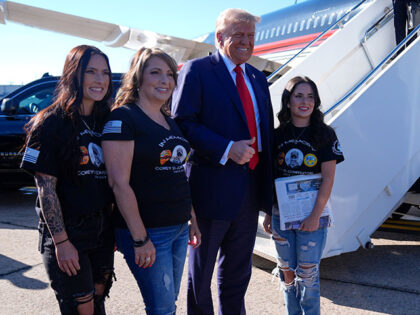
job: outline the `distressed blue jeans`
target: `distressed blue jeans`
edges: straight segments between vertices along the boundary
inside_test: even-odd
[[[273,208],[272,221],[272,226],[273,238],[277,252],[278,270],[279,275],[282,281],[285,302],[288,315],[296,315],[300,314],[309,315],[320,315],[320,310],[319,265],[326,240],[327,232],[327,228],[321,228],[312,232],[306,232],[298,230],[293,230],[281,231],[278,209]],[[285,283],[282,271],[295,271],[295,280],[291,283]]]
[[[185,224],[158,228],[147,228],[148,235],[156,249],[156,260],[152,267],[148,268],[141,268],[135,264],[134,256],[133,241],[130,233],[128,229],[115,229],[116,244],[119,251],[123,253],[125,260],[137,282],[144,300],[146,313],[149,315],[164,315],[175,314],[176,310],[175,302],[179,292],[182,275],[187,251],[188,239],[188,223]]]

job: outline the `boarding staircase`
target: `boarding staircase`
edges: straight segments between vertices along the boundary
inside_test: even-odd
[[[286,64],[270,76],[269,81],[274,113],[279,113],[281,94],[287,82],[296,75],[307,75],[318,84],[326,120],[336,131],[346,160],[337,166],[335,182],[331,198],[335,224],[330,228],[323,258],[357,250],[360,246],[371,247],[370,236],[389,216],[398,204],[402,202],[407,192],[420,175],[420,142],[418,138],[420,134],[420,27],[416,28],[405,41],[396,48],[393,21],[393,9],[391,0],[378,0],[374,1],[362,1],[354,9],[361,9],[359,13],[355,16],[321,45],[298,63],[291,67]],[[275,257],[274,247],[268,236],[264,233],[260,224],[255,251],[264,256]],[[415,33],[419,36],[399,54],[398,53]],[[261,214],[260,223],[264,220]]]

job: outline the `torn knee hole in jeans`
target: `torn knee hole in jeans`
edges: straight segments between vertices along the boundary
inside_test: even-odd
[[[272,235],[273,240],[279,244],[280,245],[285,245],[290,246],[289,241],[286,239],[282,237],[277,234],[273,233],[273,237]]]
[[[104,288],[103,297],[109,297],[109,293],[113,283],[113,280],[116,281],[116,277],[114,271],[112,270],[103,270],[103,271],[94,275],[94,280],[95,284],[103,284]]]
[[[284,272],[292,271],[293,272],[289,267],[279,267],[280,270],[283,274],[280,278],[281,282],[281,287],[284,291],[288,291],[293,290],[293,289],[295,286],[295,279],[287,283],[285,279]]]
[[[84,304],[89,302],[93,300],[94,296],[93,292],[87,294],[85,293],[79,294],[74,296],[74,297],[76,304],[77,305]]]
[[[318,266],[317,264],[307,263],[300,263],[296,271],[297,276],[302,284],[307,287],[313,287],[318,277]]]

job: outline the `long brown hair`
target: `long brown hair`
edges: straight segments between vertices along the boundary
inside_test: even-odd
[[[321,101],[317,86],[314,81],[307,77],[296,76],[288,81],[282,95],[281,104],[282,102],[282,107],[280,111],[277,115],[280,123],[279,129],[284,130],[290,126],[292,122],[290,109],[288,106],[291,97],[296,88],[299,84],[306,83],[311,86],[314,98],[314,108],[312,113],[310,117],[310,125],[312,129],[312,137],[314,142],[314,146],[318,148],[327,140],[326,138],[330,133],[326,132],[332,127],[327,126],[324,121],[324,115],[320,108],[321,108]]]
[[[175,84],[177,83],[177,65],[174,59],[159,48],[141,48],[132,58],[129,71],[124,75],[121,86],[117,93],[116,100],[112,108],[114,109],[130,103],[135,103],[139,98],[138,88],[142,85],[143,79],[144,71],[149,61],[152,57],[157,57],[165,61],[173,73]],[[170,115],[170,109],[171,97],[162,107],[161,111],[166,115]]]
[[[91,57],[94,55],[99,55],[105,58],[109,71],[109,82],[108,89],[103,99],[94,103],[93,115],[98,126],[102,126],[110,109],[110,104],[112,93],[112,76],[108,57],[100,50],[93,46],[81,45],[75,47],[67,54],[63,68],[63,72],[56,89],[54,102],[49,106],[41,111],[28,122],[25,126],[26,137],[25,146],[27,146],[30,138],[39,132],[41,128],[50,116],[55,115],[64,120],[71,122],[72,130],[72,136],[67,139],[61,139],[64,143],[58,154],[60,159],[66,167],[62,168],[73,177],[75,176],[77,167],[79,162],[79,150],[77,137],[80,125],[80,113],[83,97],[83,92],[84,74]],[[55,134],[50,137],[58,136]]]

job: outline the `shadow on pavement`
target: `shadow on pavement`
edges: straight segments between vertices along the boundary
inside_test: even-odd
[[[372,236],[375,246],[372,250],[360,249],[356,252],[348,253],[322,260],[320,269],[321,287],[321,295],[339,305],[378,312],[384,312],[388,314],[416,314],[416,310],[420,310],[420,290],[419,283],[414,279],[419,279],[420,246],[416,245],[411,241],[418,241],[418,236],[412,235],[402,235],[397,233],[377,232]],[[396,241],[395,245],[381,245],[383,239]],[[394,308],[399,303],[400,307]]]
[[[356,251],[328,258],[322,260],[320,268],[321,288],[321,296],[333,302],[333,305],[337,305],[337,312],[342,312],[342,306],[346,307],[348,311],[352,309],[351,313],[361,310],[389,314],[420,314],[420,288],[419,283],[420,267],[420,246],[417,246],[420,236],[386,232],[375,232],[372,236],[372,240],[376,246],[372,249],[360,249]],[[253,266],[270,273],[275,266],[273,262],[254,255]]]
[[[28,277],[23,274],[34,266],[27,265],[3,255],[0,254],[0,282],[6,280],[10,282],[17,287],[25,289],[36,290],[42,290],[48,287],[49,284],[34,278]]]
[[[0,207],[0,222],[2,229],[37,229],[39,219],[36,214],[35,209],[35,202],[37,194],[35,188],[23,188],[23,189],[15,191],[0,190],[0,198],[1,202]]]

